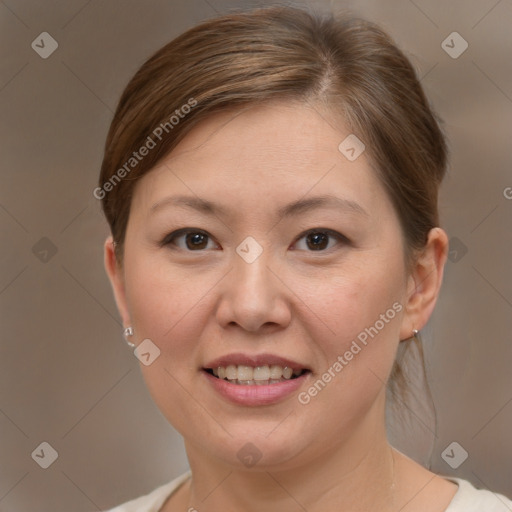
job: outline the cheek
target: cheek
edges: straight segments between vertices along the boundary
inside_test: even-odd
[[[365,258],[364,263],[352,264],[348,262],[344,267],[337,270],[326,280],[312,280],[310,276],[304,277],[293,291],[302,298],[305,305],[304,312],[311,320],[310,327],[317,330],[318,339],[323,339],[325,351],[331,354],[340,354],[349,349],[352,341],[358,339],[362,345],[372,339],[391,339],[395,341],[399,333],[403,296],[404,280],[399,278],[404,273],[399,261],[383,258]]]
[[[302,288],[309,311],[311,334],[323,354],[322,366],[315,378],[316,385],[308,391],[303,401],[316,401],[318,406],[332,408],[331,413],[346,417],[355,416],[368,408],[386,382],[393,364],[399,339],[401,320],[404,308],[402,303],[403,297],[403,269],[400,258],[376,258],[366,260],[364,265],[348,265],[329,281],[329,287],[317,287],[314,294],[309,280],[303,280]],[[319,312],[316,320],[310,311]]]
[[[190,427],[190,417],[200,413],[195,404],[195,398],[191,397],[190,382],[199,374],[198,366],[201,336],[208,318],[207,305],[209,295],[205,293],[215,286],[217,280],[205,273],[199,279],[196,272],[173,269],[162,257],[159,262],[147,255],[132,255],[131,261],[127,261],[126,274],[126,289],[135,336],[135,344],[148,337],[160,348],[160,354],[150,366],[139,365],[149,391],[158,407],[179,432]]]
[[[164,351],[169,345],[180,341],[186,333],[193,334],[190,330],[195,325],[199,326],[200,322],[190,322],[201,313],[201,304],[206,291],[214,285],[215,281],[204,274],[199,281],[193,270],[180,270],[173,268],[162,258],[151,258],[142,254],[133,256],[131,260],[127,261],[126,270],[126,291],[133,325],[139,336],[147,337],[155,340]]]
[[[203,418],[204,412],[196,398],[190,383],[198,371],[197,364],[201,334],[208,317],[205,307],[208,297],[205,292],[213,287],[216,281],[206,275],[200,279],[191,272],[171,272],[168,264],[152,260],[147,256],[134,256],[126,262],[126,291],[137,343],[146,338],[150,339],[160,348],[160,356],[147,366],[140,364],[140,368],[149,391],[155,403],[173,426],[183,434],[198,427],[190,419],[196,417]]]

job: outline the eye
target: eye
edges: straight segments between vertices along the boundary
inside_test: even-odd
[[[296,244],[301,240],[305,239],[306,250],[310,248],[310,251],[324,251],[332,248],[332,244],[329,243],[333,238],[342,243],[349,243],[349,240],[344,235],[328,229],[318,228],[317,229],[311,230],[301,235]],[[304,250],[303,247],[298,249]]]
[[[171,233],[164,238],[161,243],[162,246],[167,246],[174,245],[181,249],[191,251],[199,251],[203,249],[212,248],[208,246],[209,235],[205,232],[201,230],[186,228]],[[181,241],[183,243],[176,243],[176,240]]]
[[[216,243],[214,247],[208,246],[208,242],[214,243],[209,234],[199,229],[185,228],[173,232],[166,236],[161,242],[161,246],[174,246],[187,251],[198,251],[215,248]],[[350,242],[344,235],[329,229],[317,228],[309,231],[302,234],[295,243],[296,246],[300,240],[305,239],[305,247],[299,247],[298,250],[319,251],[325,251],[331,249],[334,244],[330,242],[334,239],[339,242],[346,243]]]

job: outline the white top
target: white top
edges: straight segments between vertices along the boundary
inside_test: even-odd
[[[503,495],[486,490],[476,489],[469,481],[458,478],[442,476],[444,478],[457,484],[459,487],[457,491],[445,512],[512,512],[512,501]],[[191,472],[189,471],[177,478],[155,489],[147,495],[142,496],[104,512],[158,512],[170,495],[183,483],[191,476]]]

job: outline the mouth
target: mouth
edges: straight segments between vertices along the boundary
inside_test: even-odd
[[[200,369],[209,387],[221,397],[236,405],[247,407],[273,405],[290,398],[308,381],[312,371],[301,363],[276,354],[264,353],[260,354],[230,353],[208,362]]]
[[[254,366],[229,364],[225,366],[221,365],[209,368],[203,368],[205,372],[218,379],[234,384],[244,386],[261,386],[278,384],[296,379],[309,372],[308,369],[296,367],[277,365],[279,364],[270,364]]]

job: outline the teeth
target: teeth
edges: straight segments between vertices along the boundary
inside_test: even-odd
[[[283,370],[283,376],[285,379],[289,379],[292,377],[293,373],[293,372],[292,368],[286,367]]]
[[[237,380],[238,378],[238,371],[237,367],[233,365],[230,365],[226,367],[225,376],[225,378],[229,380]]]
[[[242,365],[238,366],[238,380],[241,381],[248,381],[253,380],[253,375],[254,371],[252,367],[246,366],[240,366]]]
[[[272,365],[271,367],[270,365],[270,379],[280,379],[282,376],[283,367],[276,365]]]
[[[254,368],[253,375],[253,379],[256,381],[262,381],[269,380],[270,376],[270,370],[268,365],[264,365],[266,366],[261,366]]]
[[[218,367],[212,369],[214,375],[221,379],[226,379],[233,383],[244,385],[263,385],[277,383],[291,379],[293,375],[296,377],[302,374],[303,370],[299,369],[295,370],[289,367],[284,367],[277,365],[266,365],[254,367],[243,365],[229,365],[226,367]]]

